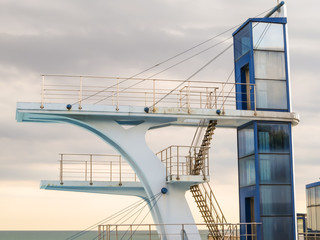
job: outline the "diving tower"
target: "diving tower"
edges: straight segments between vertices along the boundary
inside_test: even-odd
[[[249,19],[233,33],[234,45],[235,83],[215,81],[105,77],[95,76],[51,75],[42,75],[40,102],[22,102],[17,104],[16,120],[20,122],[67,123],[86,129],[101,138],[118,152],[125,162],[119,161],[119,166],[129,165],[135,175],[135,180],[126,181],[118,179],[93,180],[89,173],[84,180],[76,181],[65,180],[60,172],[60,181],[43,181],[41,187],[45,189],[139,196],[148,202],[158,233],[166,240],[185,239],[201,240],[185,197],[186,191],[190,190],[210,232],[214,240],[226,238],[215,224],[226,224],[227,222],[211,190],[205,187],[210,180],[208,151],[215,131],[225,128],[238,129],[238,153],[240,220],[242,224],[261,223],[266,227],[252,229],[245,225],[240,228],[240,232],[246,232],[246,239],[283,240],[296,239],[295,225],[293,153],[291,128],[299,123],[299,116],[291,110],[286,24],[283,2],[282,2],[265,17]],[[148,130],[170,126],[199,127],[194,142],[184,150],[184,146],[170,146],[157,154],[151,151],[146,142],[145,135]],[[279,236],[275,235],[280,223],[282,229]],[[151,199],[155,196],[161,196],[155,203]],[[60,161],[61,167],[66,163],[64,158]],[[88,159],[90,169],[90,154]]]

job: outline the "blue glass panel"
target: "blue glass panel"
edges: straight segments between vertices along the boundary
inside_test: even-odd
[[[240,159],[239,162],[239,169],[240,183],[240,187],[251,185],[254,185],[256,177],[255,176],[255,162],[254,155],[248,157]]]
[[[293,224],[292,217],[262,217],[263,231],[263,240],[290,240],[294,239],[293,232]]]
[[[254,132],[253,125],[246,128],[242,129],[238,131],[238,138],[239,156],[240,158],[254,153]]]
[[[292,214],[292,206],[291,189],[291,185],[288,186],[284,185],[273,185],[267,186],[269,185],[265,185],[260,187],[261,195],[261,214],[264,215],[281,215]]]
[[[248,23],[248,25],[239,31],[234,37],[234,41],[235,49],[234,47],[236,61],[238,59],[250,50],[251,46],[250,30],[250,26]]]
[[[260,179],[260,183],[263,184],[289,184],[291,183],[290,166],[290,155],[265,154],[259,154]]]
[[[258,149],[260,153],[289,153],[289,144],[290,146],[289,137],[289,125],[287,124],[258,124]]]

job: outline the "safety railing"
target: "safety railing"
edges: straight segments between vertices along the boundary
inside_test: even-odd
[[[118,240],[122,239],[139,240],[156,240],[167,239],[169,236],[173,239],[180,239],[182,240],[193,239],[193,236],[200,236],[204,240],[218,240],[217,238],[213,238],[206,229],[206,224],[123,224],[121,225],[98,225],[98,240]],[[220,234],[219,240],[257,240],[257,230],[261,227],[261,223],[239,223],[235,224],[227,223],[225,224],[215,224]],[[160,228],[170,228],[170,234],[162,235],[156,231]]]
[[[320,232],[307,232],[305,233],[298,233],[298,240],[320,240]]]
[[[196,156],[200,148],[204,148],[208,154],[206,154],[204,161],[202,172],[204,179],[209,175],[209,147],[202,147],[200,146],[198,147],[182,146],[173,145],[157,153],[156,154],[161,161],[165,164],[166,170],[166,175],[167,181],[172,180],[174,176],[178,181],[181,176],[185,176],[192,175],[192,171],[194,164]]]
[[[117,182],[121,185],[123,181],[131,181],[135,182],[139,181],[138,177],[127,162],[122,160],[120,155],[87,154],[60,154],[59,167],[59,174],[60,184],[63,184],[65,180],[76,180],[85,181],[92,185],[94,181],[104,181]]]
[[[45,103],[65,103],[78,108],[82,109],[83,104],[101,104],[114,106],[117,111],[120,107],[129,105],[149,107],[154,111],[160,106],[171,107],[186,108],[189,110],[193,108],[220,109],[223,113],[225,109],[235,109],[237,104],[247,105],[249,110],[256,110],[256,89],[255,84],[215,82],[203,81],[190,81],[159,79],[125,78],[89,76],[55,75],[42,75],[41,96],[41,108],[45,108]]]

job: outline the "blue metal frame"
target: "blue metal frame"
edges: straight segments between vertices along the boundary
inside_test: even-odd
[[[313,187],[320,186],[320,181],[318,182],[316,182],[309,184],[306,185],[306,189],[312,188]]]
[[[235,42],[235,35],[241,31],[244,27],[249,26],[250,33],[249,38],[250,36],[250,47],[249,51],[240,57],[241,58],[236,59],[236,50],[234,45],[235,72],[236,83],[241,83],[243,78],[241,70],[244,66],[249,65],[250,74],[250,83],[255,84],[254,58],[253,40],[252,26],[252,22],[277,23],[283,25],[284,52],[285,60],[286,82],[287,100],[287,109],[273,109],[257,108],[257,110],[267,111],[286,112],[291,112],[290,95],[289,79],[288,58],[287,43],[286,28],[287,18],[250,18],[244,23],[233,33],[234,40]],[[244,88],[240,85],[236,85],[236,109],[240,109],[242,110],[246,109],[246,104],[243,104],[244,92]],[[252,88],[250,91],[250,95],[251,109],[253,109],[256,103],[254,100],[254,91]]]

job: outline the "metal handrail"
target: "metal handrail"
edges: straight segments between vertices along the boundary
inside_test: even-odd
[[[187,108],[189,112],[191,108],[207,108],[222,109],[222,113],[227,108],[236,109],[236,104],[243,101],[236,98],[236,85],[249,85],[253,87],[252,99],[254,99],[254,111],[256,111],[256,84],[216,82],[202,81],[190,81],[171,79],[155,79],[133,78],[106,77],[92,76],[51,75],[42,75],[41,92],[41,108],[45,108],[45,103],[60,103],[77,104],[80,111],[83,104],[106,104],[115,106],[118,111],[119,107],[125,105],[146,106],[152,106],[157,102],[156,107],[167,106]],[[176,85],[184,83],[181,87],[172,91]],[[105,79],[109,81],[101,82]]]
[[[207,150],[209,150],[209,147],[196,146],[176,145],[172,145],[160,151],[156,154],[161,161],[165,164],[166,170],[166,176],[167,180],[171,180],[174,175],[178,181],[181,176],[188,176],[193,175],[192,172],[194,162],[196,158],[196,154],[200,148]],[[209,174],[209,155],[207,154],[205,158],[203,169],[202,173],[205,179]],[[190,148],[194,154],[190,154],[189,152]]]
[[[118,182],[121,186],[123,181],[131,181],[135,182],[139,181],[135,173],[127,162],[122,159],[121,155],[92,154],[60,154],[59,165],[59,174],[60,184],[62,185],[66,179],[79,180],[85,181],[92,185],[94,181],[103,181]]]
[[[116,240],[124,238],[129,239],[136,240],[142,237],[145,239],[164,239],[169,235],[163,236],[157,232],[157,229],[162,228],[170,227],[170,229],[176,228],[176,231],[170,233],[171,236],[175,234],[178,238],[183,240],[187,238],[185,234],[187,230],[187,232],[190,236],[199,234],[199,231],[194,229],[205,229],[207,224],[191,224],[185,223],[187,224],[117,224],[119,225],[113,224],[98,225],[98,240]],[[220,233],[218,240],[234,239],[251,240],[257,240],[257,229],[261,227],[263,223],[252,222],[254,223],[225,223],[213,224]],[[208,239],[216,239],[218,238],[213,238],[206,232]],[[247,232],[248,228],[250,228],[251,232]]]

